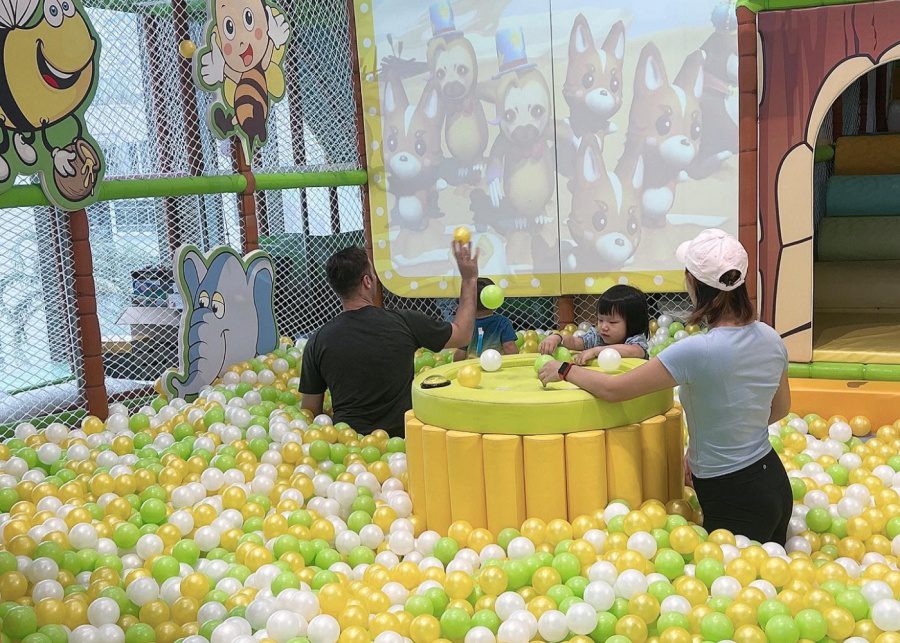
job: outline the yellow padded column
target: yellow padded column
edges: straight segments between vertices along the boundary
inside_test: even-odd
[[[466,520],[476,527],[487,527],[486,513],[484,472],[482,450],[482,435],[455,431],[447,431],[446,438],[451,514],[452,520]]]
[[[640,433],[642,464],[642,490],[643,500],[656,499],[666,502],[668,498],[667,448],[665,426],[666,420],[665,416],[656,416],[642,422],[640,426]]]
[[[496,434],[483,436],[482,447],[485,487],[487,523],[489,530],[496,535],[504,528],[510,527],[519,528],[526,518],[525,480],[522,437]]]
[[[523,446],[525,470],[525,495],[528,518],[540,518],[547,521],[557,518],[567,519],[565,439],[563,435],[542,435],[523,437]]]
[[[682,499],[684,492],[684,442],[682,428],[682,409],[675,407],[665,413],[666,421],[665,425],[666,441],[666,453],[668,465],[667,477],[668,500]]]
[[[592,431],[567,434],[565,438],[566,479],[568,494],[568,514],[570,519],[604,508],[608,501],[608,490],[606,470],[607,466],[605,431]]]
[[[642,467],[640,431],[639,424],[607,430],[607,468],[608,492],[610,500],[621,499],[627,500],[633,508],[637,508],[641,503],[643,498],[642,485]]]
[[[423,428],[423,442],[425,487],[428,498],[426,506],[426,522],[428,529],[446,533],[451,522],[451,512],[446,441],[446,430],[426,424]]]
[[[406,413],[405,432],[408,474],[409,478],[409,491],[413,504],[413,510],[416,515],[425,518],[427,505],[426,494],[424,461],[423,444],[423,423],[416,418],[412,411]]]

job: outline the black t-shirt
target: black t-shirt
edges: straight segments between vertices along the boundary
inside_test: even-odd
[[[432,319],[413,310],[392,311],[371,306],[343,312],[325,325],[310,338],[304,350],[299,389],[304,394],[323,394],[327,388],[331,393],[334,422],[345,422],[359,433],[367,434],[376,429],[384,429],[394,436],[403,436],[404,413],[411,408],[411,385],[414,375],[414,353],[420,346],[436,352],[444,348],[452,333],[451,323]]]

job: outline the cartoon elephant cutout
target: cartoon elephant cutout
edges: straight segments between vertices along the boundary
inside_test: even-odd
[[[270,257],[262,251],[255,251],[243,257],[229,246],[217,247],[205,255],[194,245],[185,245],[178,250],[174,264],[176,283],[184,302],[179,343],[179,368],[164,375],[163,388],[170,397],[194,396],[222,375],[230,365],[276,350],[278,341],[273,298],[274,270]]]

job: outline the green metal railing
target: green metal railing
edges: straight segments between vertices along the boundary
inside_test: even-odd
[[[112,201],[130,199],[172,197],[217,194],[237,194],[245,192],[248,186],[247,178],[241,174],[229,175],[143,178],[139,179],[116,179],[103,181],[98,187],[98,197],[100,201]],[[363,169],[320,172],[272,173],[255,174],[256,190],[277,190],[322,187],[355,186],[366,184],[367,174]],[[49,202],[38,185],[14,186],[0,196],[0,208],[48,206]]]

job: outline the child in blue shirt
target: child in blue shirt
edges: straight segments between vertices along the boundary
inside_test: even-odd
[[[476,318],[472,338],[468,346],[455,350],[454,361],[477,358],[487,349],[493,349],[503,354],[518,354],[518,348],[516,342],[517,336],[508,318],[485,307],[481,302],[481,294],[484,288],[495,283],[491,279],[482,277],[477,280],[477,303]]]
[[[565,336],[555,333],[546,338],[540,345],[541,353],[552,354],[560,344],[574,351],[582,351],[573,359],[576,364],[583,365],[596,358],[603,349],[609,347],[615,349],[623,357],[648,359],[648,349],[649,310],[646,295],[636,288],[625,285],[617,285],[610,288],[599,297],[597,325],[581,337]]]

